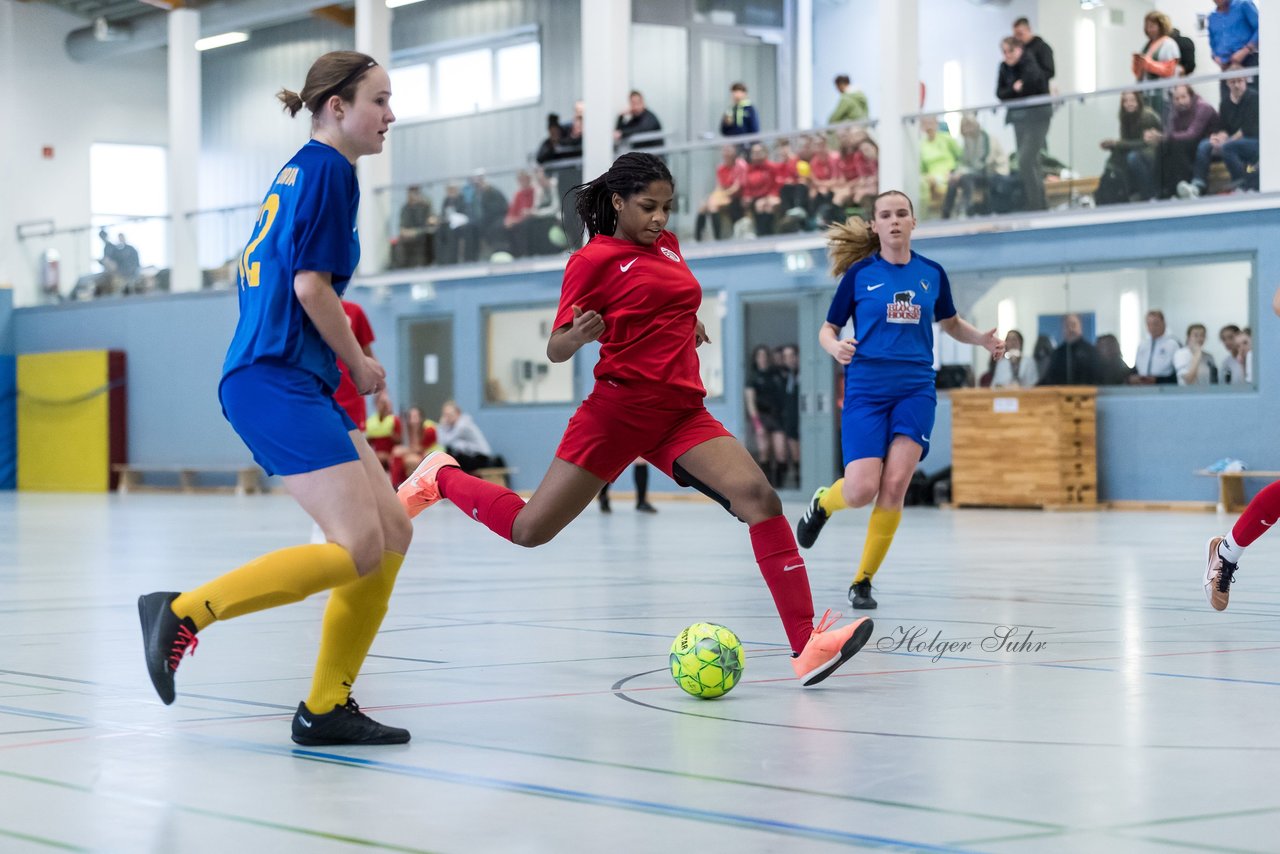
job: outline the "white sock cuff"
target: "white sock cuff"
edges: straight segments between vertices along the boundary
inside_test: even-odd
[[[1235,541],[1231,532],[1227,533],[1219,547],[1219,555],[1228,562],[1233,563],[1239,563],[1245,551],[1245,547],[1239,546]]]

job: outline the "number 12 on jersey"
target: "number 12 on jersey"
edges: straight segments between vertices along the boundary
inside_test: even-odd
[[[260,261],[254,261],[250,262],[250,258],[258,246],[266,236],[273,224],[279,209],[280,199],[278,194],[273,193],[266,198],[261,207],[257,223],[258,229],[257,233],[246,247],[239,260],[239,272],[241,281],[249,287],[258,287],[260,283]]]

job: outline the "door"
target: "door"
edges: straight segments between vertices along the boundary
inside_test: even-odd
[[[405,367],[404,398],[395,402],[399,411],[406,411],[411,406],[418,406],[427,420],[438,420],[443,404],[454,397],[453,343],[453,320],[448,317],[429,318],[418,317],[402,320],[402,340],[408,342],[407,353],[408,363]]]
[[[841,369],[817,343],[817,332],[826,315],[830,299],[829,291],[791,293],[743,296],[743,351],[739,356],[744,366],[745,387],[756,396],[761,429],[748,417],[742,439],[778,490],[803,495],[834,480],[840,472],[838,417],[834,401],[842,379]],[[772,382],[759,379],[764,371],[774,371]]]

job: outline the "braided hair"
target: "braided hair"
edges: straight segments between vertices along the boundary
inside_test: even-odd
[[[617,211],[613,208],[612,198],[615,193],[625,200],[642,191],[650,184],[656,181],[664,181],[674,186],[674,181],[668,167],[659,157],[643,152],[628,152],[617,158],[608,171],[591,181],[574,187],[571,191],[576,197],[574,207],[578,216],[585,226],[590,238],[600,234],[612,235],[617,226]]]

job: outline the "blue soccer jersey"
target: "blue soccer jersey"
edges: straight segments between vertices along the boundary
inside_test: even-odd
[[[956,314],[948,278],[942,266],[913,252],[908,262],[901,265],[890,263],[877,253],[855,264],[842,277],[828,313],[827,322],[842,329],[851,318],[854,324],[854,337],[858,342],[853,360],[846,369],[846,389],[852,389],[885,383],[918,384],[933,381],[933,322],[948,319]]]
[[[356,221],[359,195],[355,166],[334,148],[312,139],[281,169],[263,201],[252,237],[239,257],[239,321],[224,363],[223,377],[234,370],[264,360],[295,366],[316,375],[330,394],[337,388],[340,377],[335,355],[310,320],[294,292],[294,276],[303,270],[331,273],[335,292],[341,297],[358,262],[360,253]]]

